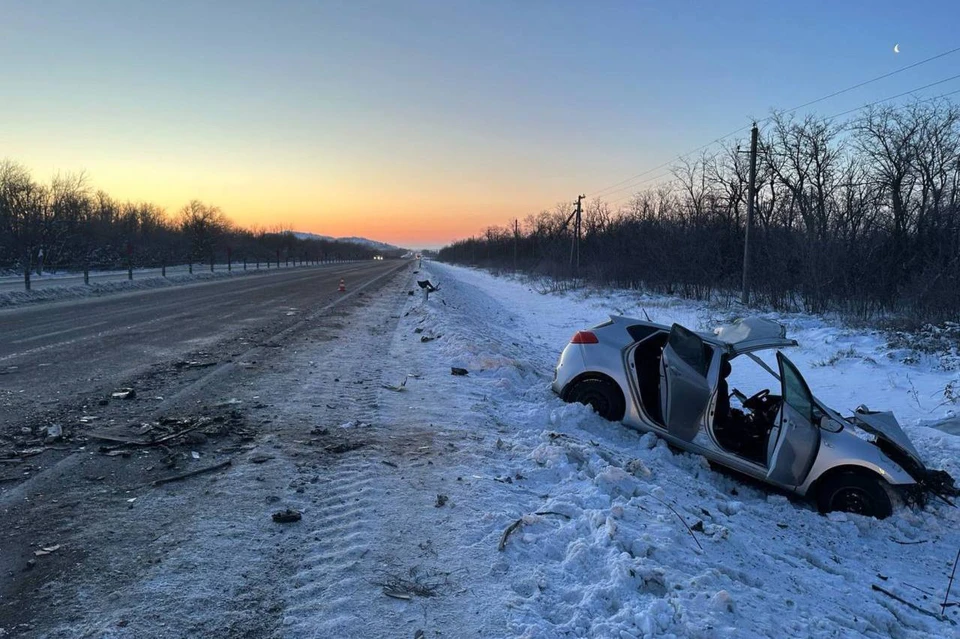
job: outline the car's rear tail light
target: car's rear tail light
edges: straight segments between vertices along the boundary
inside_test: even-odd
[[[571,344],[596,344],[600,342],[597,337],[592,331],[578,331],[571,340]]]

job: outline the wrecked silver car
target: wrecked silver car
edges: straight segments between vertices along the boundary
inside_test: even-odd
[[[815,398],[798,369],[779,349],[796,345],[779,323],[760,318],[747,318],[719,328],[712,334],[694,332],[678,324],[668,326],[617,316],[595,327],[577,332],[561,354],[552,387],[565,401],[588,404],[604,418],[659,435],[676,447],[705,456],[712,462],[799,495],[813,497],[822,513],[837,510],[884,518],[892,513],[891,493],[898,492],[908,501],[921,502],[931,494],[947,500],[959,493],[948,473],[927,469],[917,451],[891,413],[871,411],[862,405],[849,417],[844,417]],[[748,394],[729,388],[727,381],[735,365],[750,359],[775,379],[775,393],[765,387]],[[777,371],[756,355],[765,349],[776,351]]]

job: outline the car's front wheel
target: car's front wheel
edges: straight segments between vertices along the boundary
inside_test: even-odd
[[[820,486],[817,496],[819,510],[823,513],[835,511],[848,512],[883,519],[892,514],[892,503],[888,494],[881,483],[882,479],[871,477],[863,473],[845,472],[830,477]]]
[[[625,411],[625,403],[623,395],[619,388],[614,382],[604,379],[591,378],[579,381],[566,393],[566,400],[591,406],[598,415],[610,421],[618,421],[623,418]]]

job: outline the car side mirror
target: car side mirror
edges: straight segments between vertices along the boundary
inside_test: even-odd
[[[831,419],[828,415],[824,414],[820,416],[818,424],[819,428],[828,432],[837,433],[843,429],[843,425],[835,420]]]

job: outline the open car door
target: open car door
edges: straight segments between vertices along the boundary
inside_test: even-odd
[[[814,420],[814,398],[805,381],[797,369],[781,352],[776,352],[780,373],[783,400],[777,422],[771,432],[768,447],[768,479],[781,485],[796,486],[804,482],[814,462],[820,446],[820,434],[819,427]]]
[[[673,324],[667,344],[664,348],[661,360],[661,371],[660,398],[664,424],[671,435],[686,441],[692,441],[698,433],[703,415],[709,403],[711,392],[707,378],[710,352],[699,336],[678,324]]]

